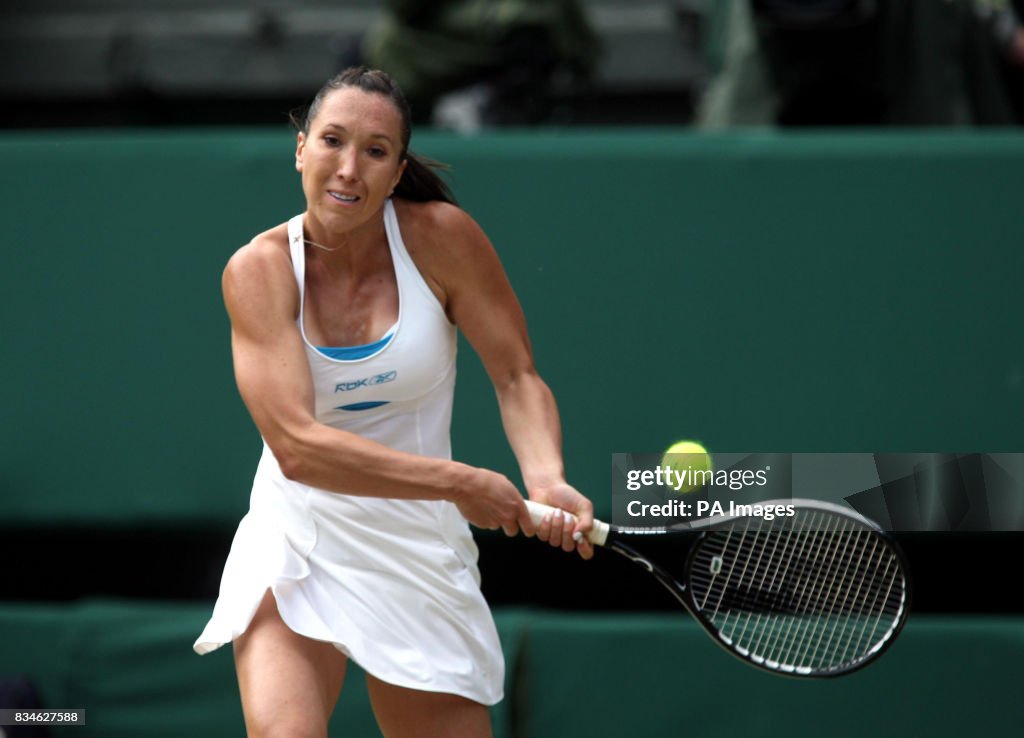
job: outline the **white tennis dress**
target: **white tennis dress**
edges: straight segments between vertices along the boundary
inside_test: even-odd
[[[296,633],[333,644],[376,678],[407,688],[458,694],[490,706],[502,699],[504,663],[494,622],[480,590],[476,547],[466,522],[452,503],[353,496],[320,490],[285,478],[266,443],[251,492],[250,509],[240,523],[227,560],[212,617],[193,647],[200,655],[216,649],[244,632],[267,589],[271,589],[284,622]],[[314,383],[317,420],[407,452],[450,459],[450,426],[456,363],[456,331],[409,256],[401,238],[393,203],[386,201],[384,216],[400,301],[398,322],[384,339],[363,348],[318,350],[303,336]],[[300,294],[304,298],[304,250],[301,214],[288,222],[291,255]],[[361,358],[329,358],[324,351],[336,355]]]

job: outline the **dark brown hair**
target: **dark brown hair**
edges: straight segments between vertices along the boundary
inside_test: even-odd
[[[395,82],[386,72],[361,66],[346,68],[331,78],[321,87],[304,113],[292,114],[291,120],[300,131],[308,135],[311,122],[319,112],[323,101],[332,91],[348,87],[355,87],[366,92],[385,96],[392,102],[400,116],[402,144],[400,159],[407,161],[407,166],[394,192],[394,196],[418,202],[425,202],[438,200],[453,204],[457,202],[448,185],[437,172],[447,170],[447,165],[415,154],[408,149],[411,136],[411,114],[410,107],[403,93]]]

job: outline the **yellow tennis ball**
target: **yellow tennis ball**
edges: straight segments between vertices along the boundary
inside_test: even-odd
[[[663,469],[667,467],[667,472],[664,480],[665,486],[678,494],[685,494],[701,488],[711,481],[713,470],[712,459],[707,450],[699,442],[684,440],[672,444],[663,455],[661,465]]]

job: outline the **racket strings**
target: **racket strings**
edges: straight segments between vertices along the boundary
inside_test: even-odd
[[[692,558],[690,570],[691,592],[696,607],[729,645],[756,661],[781,670],[809,673],[841,669],[866,658],[882,646],[896,629],[905,607],[906,588],[898,556],[877,533],[846,517],[815,509],[789,519],[742,518],[729,527],[707,534]]]

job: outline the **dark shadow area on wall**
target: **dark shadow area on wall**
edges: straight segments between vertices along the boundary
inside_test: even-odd
[[[0,576],[1,599],[28,601],[69,601],[87,597],[105,597],[162,600],[210,600],[216,598],[222,565],[230,547],[232,531],[201,526],[191,529],[69,529],[48,531],[8,529],[0,532],[0,561],[6,562]],[[527,606],[594,612],[671,611],[679,608],[674,599],[633,564],[615,554],[599,550],[594,560],[586,563],[535,540],[509,539],[499,534],[477,532],[484,592],[492,606]],[[898,539],[909,558],[914,589],[912,606],[915,613],[1024,614],[1024,593],[1007,578],[1006,565],[1019,559],[1024,540],[1022,532],[901,534]],[[653,546],[659,560],[667,559],[672,551]]]

